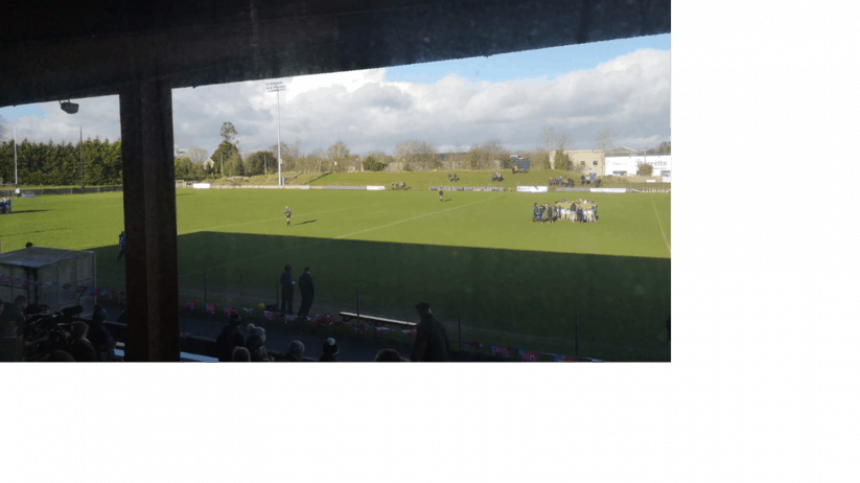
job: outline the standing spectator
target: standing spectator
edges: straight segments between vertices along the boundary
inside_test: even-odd
[[[379,351],[376,356],[374,362],[404,362],[404,360],[395,349],[386,348]]]
[[[221,362],[233,360],[233,354],[235,347],[245,347],[245,338],[240,332],[240,327],[242,324],[242,318],[236,313],[230,315],[230,320],[228,325],[224,327],[216,340],[216,356]]]
[[[421,302],[415,306],[421,318],[416,329],[416,335],[411,360],[418,362],[431,362],[448,361],[448,356],[449,344],[446,331],[444,327],[432,314],[429,303]]]
[[[338,356],[339,352],[339,349],[334,338],[328,338],[323,345],[323,352],[319,360],[321,362],[339,362]]]
[[[117,263],[125,254],[126,246],[126,237],[124,229],[120,234],[119,237],[119,242],[120,252],[117,259]]]
[[[252,362],[269,362],[272,360],[268,357],[263,338],[258,335],[250,335],[247,340],[246,347],[250,355]]]
[[[285,265],[284,270],[280,277],[281,291],[281,297],[280,312],[283,314],[292,315],[293,314],[294,282],[291,272],[291,265]]]
[[[236,362],[251,362],[251,355],[249,351],[244,347],[236,346],[233,351],[231,361]]]
[[[288,362],[301,362],[303,356],[305,351],[305,347],[303,343],[297,340],[294,340],[289,343],[287,354],[284,360]]]
[[[305,266],[304,273],[299,278],[298,282],[302,300],[299,311],[298,316],[307,318],[312,305],[315,293],[315,288],[313,280],[310,274],[310,268]]]
[[[671,341],[671,321],[670,323],[671,316],[667,317],[666,325],[667,327],[667,337],[670,343]]]
[[[441,189],[439,190],[440,202],[444,201],[443,200],[443,190]]]
[[[79,321],[71,323],[71,334],[73,341],[69,346],[69,354],[78,362],[94,362],[98,360],[96,352],[91,342],[87,339],[87,335],[89,328],[85,322]]]
[[[116,361],[115,349],[116,343],[110,332],[104,323],[107,318],[107,312],[100,304],[96,304],[93,309],[93,313],[88,338],[95,350],[100,361]]]
[[[0,361],[21,361],[23,352],[23,339],[18,334],[18,325],[14,322],[9,322],[5,327],[2,339],[0,339]]]

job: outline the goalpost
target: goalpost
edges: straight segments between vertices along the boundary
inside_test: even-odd
[[[176,180],[176,188],[186,188],[187,186],[187,184],[185,180]]]

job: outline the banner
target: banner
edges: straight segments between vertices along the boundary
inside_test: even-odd
[[[270,311],[264,311],[264,317],[268,320],[273,320],[274,318],[274,312]]]
[[[224,315],[229,316],[233,314],[234,308],[233,306],[225,305],[223,307],[223,311]]]
[[[11,282],[11,278],[9,276],[5,276],[2,278],[2,282],[7,284]]]
[[[540,193],[548,193],[548,186],[517,186],[517,192]]]
[[[375,332],[380,333],[386,333],[390,332],[391,329],[388,327],[377,327],[379,326],[375,327]]]
[[[352,324],[353,328],[358,332],[363,333],[367,331],[367,326],[356,324]]]
[[[12,281],[13,285],[20,285],[21,281],[21,279],[20,278],[16,278]]]
[[[100,296],[104,297],[109,300],[113,299],[115,293],[113,290],[108,289],[104,290],[100,293]]]
[[[61,285],[61,288],[65,289],[63,290],[68,290],[71,288],[71,284],[65,283]],[[86,289],[84,287],[84,289],[82,291]]]
[[[595,193],[626,193],[628,189],[624,188],[592,188],[591,187],[590,192]]]
[[[83,286],[78,286],[75,290],[75,292],[80,294],[84,293],[87,289],[87,287]],[[65,285],[69,285],[64,283],[64,288],[66,288]]]
[[[402,332],[405,334],[413,334],[417,333],[417,331],[413,329],[402,329]]]
[[[254,309],[253,308],[243,307],[243,311],[248,314],[252,314],[254,311]]]
[[[463,346],[471,349],[478,350],[482,349],[483,346],[482,343],[478,342],[461,341]]]
[[[21,287],[25,288],[29,288],[30,285],[30,281],[25,279],[21,281]]]
[[[192,186],[193,189],[210,189],[211,185],[208,183],[193,183]]]
[[[522,349],[518,351],[522,361],[533,362],[538,361],[540,354],[534,351],[529,351]]]
[[[366,189],[369,190],[376,191],[381,190],[385,190],[385,187],[383,186],[367,186]]]
[[[196,309],[197,301],[195,300],[187,300],[185,304],[185,308],[187,309],[194,310]]]
[[[557,354],[556,354],[554,358],[555,362],[577,362],[578,358],[575,356],[568,356]]]
[[[88,296],[92,297],[96,297],[98,294],[100,290],[96,287],[92,287],[87,294]]]
[[[509,358],[513,349],[509,347],[500,346],[496,345],[491,345],[491,350],[493,355],[495,356]]]
[[[206,304],[206,312],[209,314],[215,314],[216,308],[216,304],[214,303],[210,303]]]

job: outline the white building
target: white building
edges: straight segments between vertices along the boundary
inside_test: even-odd
[[[672,164],[671,155],[651,155],[647,156],[605,157],[605,174],[613,176],[636,176],[640,164],[646,163],[653,166],[652,176],[661,176],[669,178],[671,177]]]

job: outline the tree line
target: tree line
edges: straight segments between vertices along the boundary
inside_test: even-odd
[[[113,185],[122,184],[122,168],[121,141],[102,140],[97,137],[93,139],[87,139],[80,143],[33,143],[26,139],[20,140],[17,147],[17,168],[19,184],[34,185],[97,185]],[[8,139],[0,144],[0,177],[5,185],[15,182],[15,156],[13,140]]]

